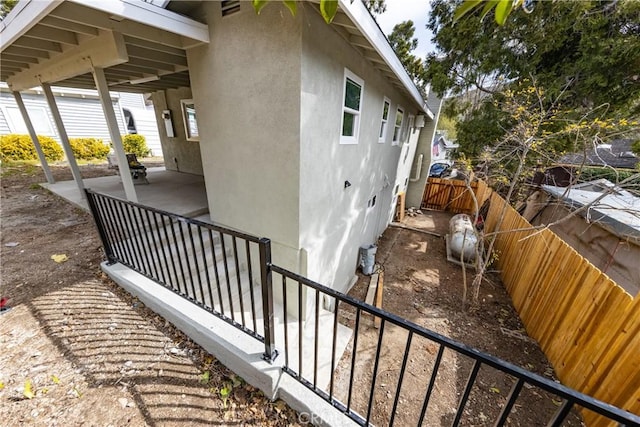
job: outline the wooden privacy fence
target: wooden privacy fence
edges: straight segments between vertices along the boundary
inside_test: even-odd
[[[490,196],[491,190],[483,181],[474,181],[468,187],[465,181],[437,178],[429,178],[423,196],[421,208],[426,209],[430,209],[460,213],[474,214],[476,209],[473,197],[471,197],[470,188],[477,196],[479,207]]]
[[[498,256],[496,261],[504,284],[530,336],[537,340],[563,384],[633,413],[640,414],[640,297],[634,298],[557,236],[550,229],[534,230],[528,222],[482,181],[473,187],[480,205],[490,197],[490,206],[485,222],[485,233],[498,232],[494,249]],[[435,180],[434,188],[425,192],[425,198],[444,193],[443,185],[450,186],[449,196],[459,200],[439,201],[440,205],[455,212],[474,206],[471,195],[465,187],[465,192],[457,193],[463,184],[444,184]],[[584,411],[583,416],[588,426],[608,425],[607,421],[591,412]]]

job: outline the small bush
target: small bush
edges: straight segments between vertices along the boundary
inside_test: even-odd
[[[128,134],[122,136],[122,140],[124,149],[126,153],[134,153],[138,157],[146,157],[150,156],[151,152],[146,143],[146,139],[143,135],[137,134]]]
[[[95,159],[105,159],[110,151],[110,147],[104,143],[102,139],[92,138],[70,138],[69,141],[70,145],[76,159],[82,159],[86,160]]]
[[[4,161],[35,160],[38,159],[35,147],[29,135],[11,134],[0,136],[0,159]],[[46,159],[49,161],[57,161],[62,159],[64,155],[62,148],[54,139],[46,136],[38,135],[38,140],[41,146]]]

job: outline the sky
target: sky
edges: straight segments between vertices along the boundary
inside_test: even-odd
[[[430,41],[432,35],[430,31],[426,29],[430,7],[430,0],[386,0],[386,11],[375,18],[385,35],[389,35],[392,31],[395,25],[407,20],[412,20],[416,29],[415,36],[418,40],[418,46],[414,53],[417,57],[424,58],[427,53],[434,51],[434,47]]]

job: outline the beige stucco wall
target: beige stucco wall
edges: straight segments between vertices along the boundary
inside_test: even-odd
[[[300,245],[307,253],[307,274],[309,278],[343,291],[347,290],[354,275],[358,260],[358,247],[374,243],[386,226],[393,208],[394,186],[399,158],[403,147],[390,145],[396,108],[400,104],[407,114],[418,115],[417,107],[395,90],[363,56],[322,20],[315,11],[306,6],[301,16],[303,20],[301,125],[300,134]],[[345,66],[364,81],[359,143],[355,145],[340,145],[340,138]],[[391,100],[387,141],[383,144],[377,143],[384,96]],[[376,206],[367,208],[367,202],[376,195]],[[349,181],[352,185],[345,189],[345,181]]]
[[[274,243],[274,259],[284,267],[299,271],[298,236],[299,142],[301,17],[293,18],[281,4],[266,7],[258,17],[249,2],[242,2],[240,12],[222,18],[219,2],[204,2],[203,6],[210,32],[211,43],[189,50],[187,54],[194,100],[198,118],[203,167],[211,217],[216,223],[272,239]]]
[[[156,120],[158,124],[159,133],[166,170],[172,170],[199,175],[203,175],[203,169],[199,143],[195,141],[187,141],[186,136],[183,118],[181,111],[180,99],[190,99],[192,95],[190,87],[158,91],[152,94]],[[163,110],[171,110],[174,133],[175,137],[168,137],[165,129],[165,125],[162,116]]]

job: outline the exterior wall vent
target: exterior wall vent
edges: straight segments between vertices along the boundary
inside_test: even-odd
[[[240,11],[240,0],[225,0],[221,1],[221,10],[222,16],[227,16],[235,13]]]

